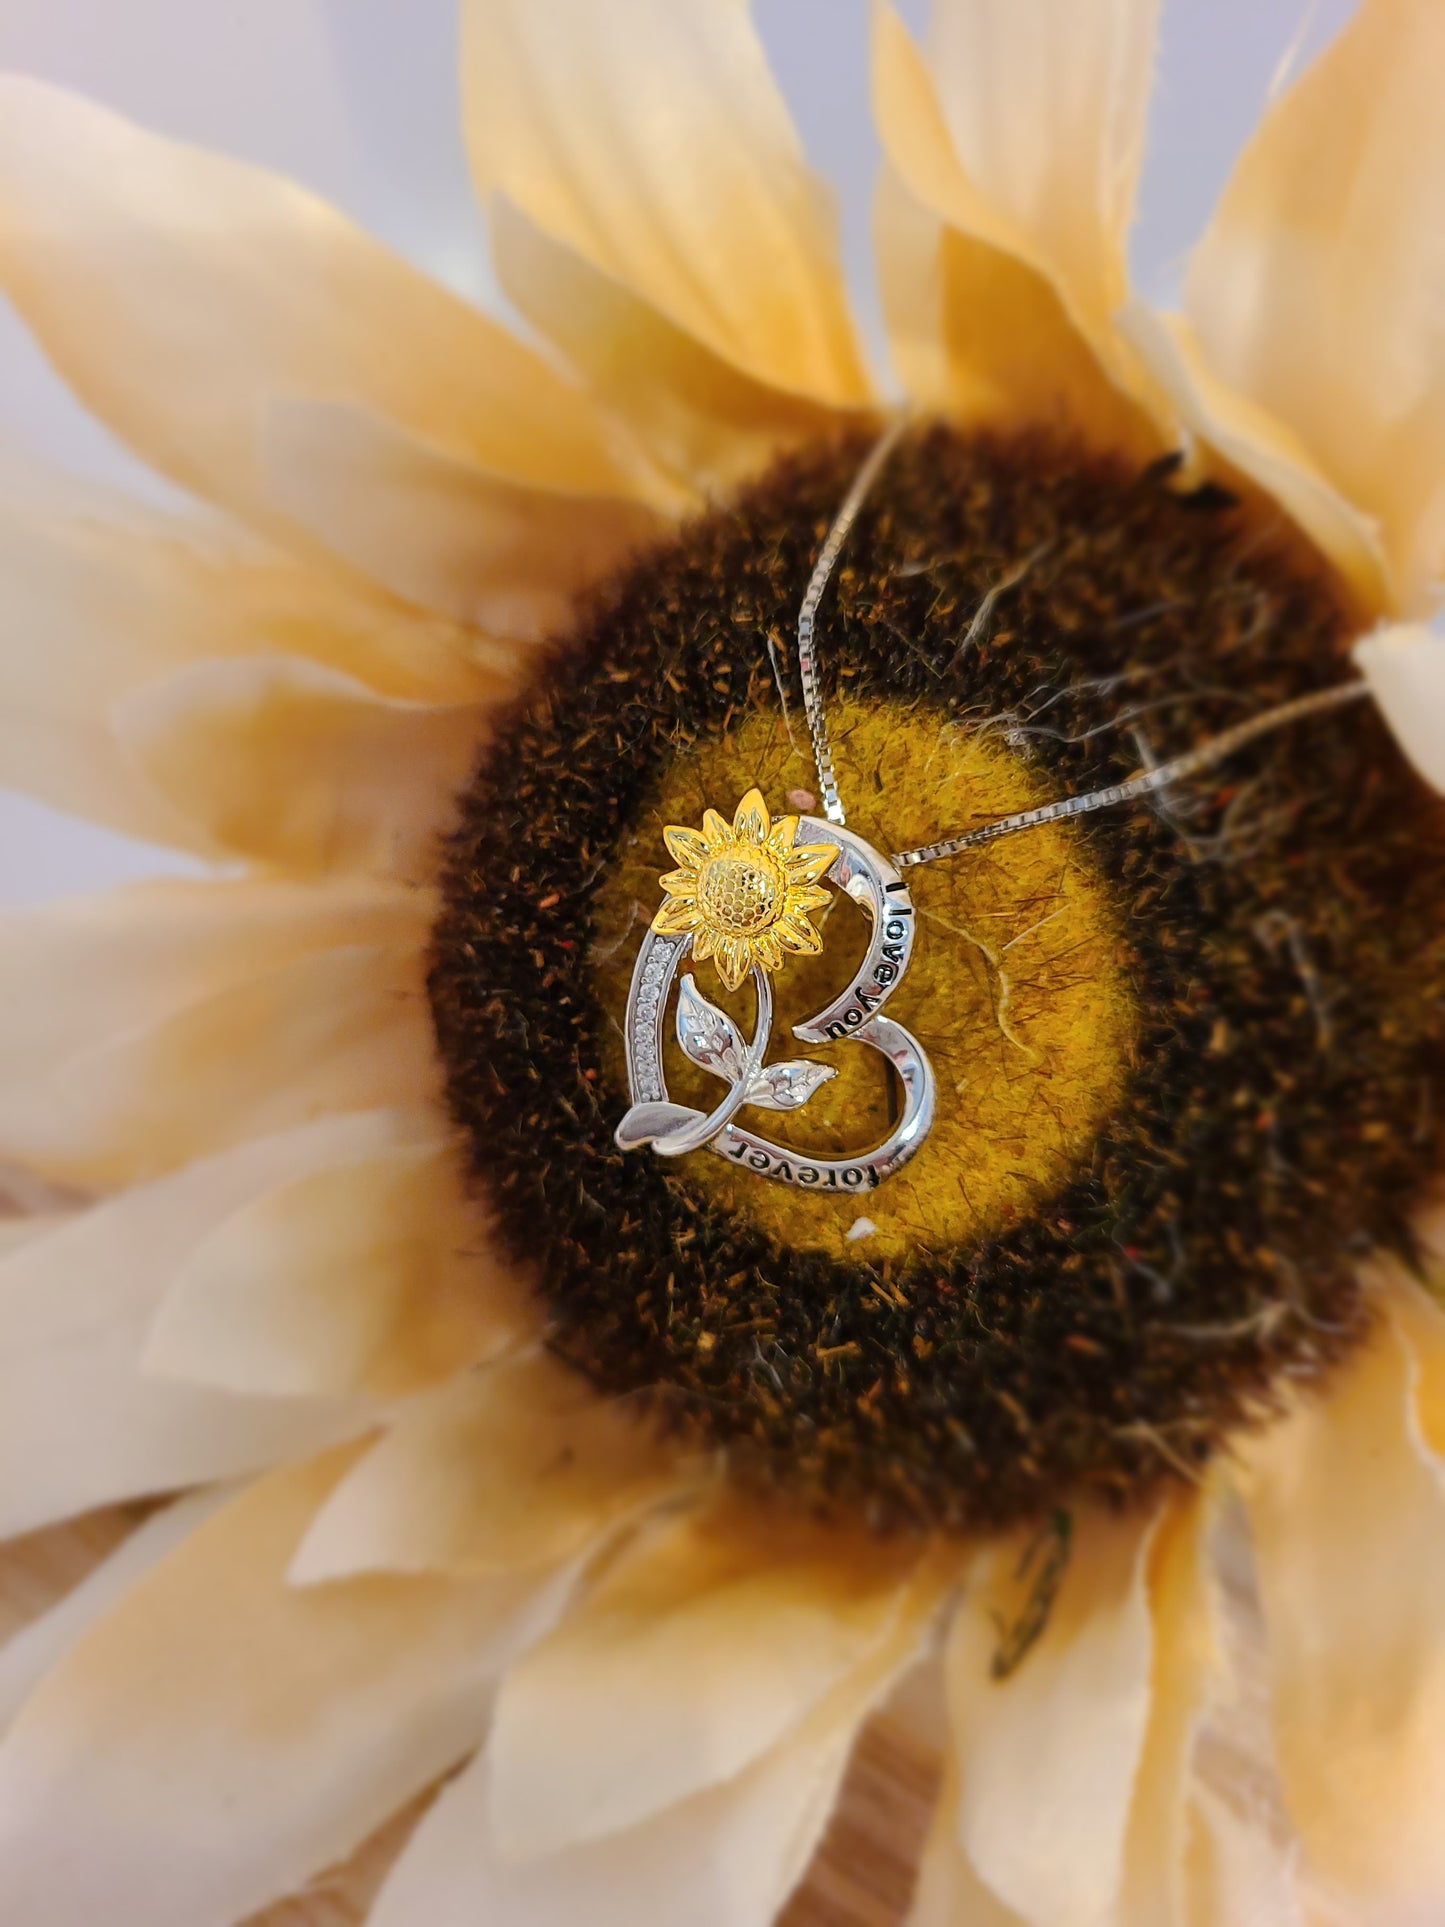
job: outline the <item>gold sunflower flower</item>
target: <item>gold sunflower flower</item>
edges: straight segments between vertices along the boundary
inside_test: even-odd
[[[740,801],[731,826],[716,810],[706,810],[701,831],[670,825],[662,832],[667,848],[680,867],[658,879],[667,899],[653,919],[653,929],[664,935],[692,935],[694,956],[703,961],[712,956],[725,988],[736,991],[755,964],[770,973],[781,969],[786,953],[819,954],[823,941],[808,916],[829,902],[829,892],[816,883],[838,858],[833,844],[796,844],[798,816],[784,816],[773,823],[761,792],[754,787]]]
[[[883,4],[873,24],[880,280],[896,376],[914,416],[819,617],[824,696],[850,709],[839,777],[883,850],[1103,781],[1357,666],[1376,697],[1204,787],[919,876],[919,959],[894,1001],[940,1066],[940,1122],[909,1170],[862,1200],[786,1194],[701,1153],[664,1171],[612,1143],[626,1096],[611,1051],[654,852],[643,830],[715,794],[799,786],[765,658],[884,409],[856,346],[825,193],[807,167],[742,0],[466,0],[462,53],[467,143],[503,286],[541,350],[432,284],[307,192],[28,80],[0,83],[0,286],[86,408],[206,513],[149,510],[45,477],[0,501],[0,778],[66,810],[214,862],[219,872],[6,915],[0,928],[0,1153],[27,1208],[0,1221],[0,1507],[13,1635],[0,1651],[0,1927],[223,1927],[327,1882],[274,1920],[366,1919],[372,1927],[769,1927],[805,1879],[836,1811],[861,1811],[872,1840],[915,1829],[922,1855],[892,1896],[915,1927],[1123,1927],[1445,1919],[1445,1230],[1438,1215],[1442,828],[1444,782],[1445,316],[1439,297],[1445,11],[1433,0],[1367,0],[1316,65],[1272,100],[1194,256],[1177,317],[1130,300],[1124,265],[1153,55],[1153,0],[939,0],[926,51]],[[814,946],[820,858],[752,798],[679,844],[665,914],[710,943],[725,981]],[[842,1138],[879,1103],[855,1051],[800,1115]],[[838,1923],[877,1919],[845,1846],[812,1895]],[[866,1729],[887,1743],[844,1788]]]

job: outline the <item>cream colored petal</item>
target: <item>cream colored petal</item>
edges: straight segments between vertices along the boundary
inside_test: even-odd
[[[314,1521],[290,1570],[294,1583],[310,1584],[373,1570],[480,1572],[515,1570],[569,1559],[613,1523],[683,1488],[683,1470],[640,1416],[601,1396],[581,1377],[544,1354],[534,1353],[496,1364],[412,1403],[340,1485]]]
[[[192,522],[147,512],[101,492],[65,487],[53,508],[11,498],[0,488],[0,570],[6,589],[0,620],[0,780],[63,808],[136,835],[213,853],[200,830],[184,821],[137,771],[116,742],[111,711],[134,690],[195,660],[198,654],[238,657],[277,648],[341,667],[384,694],[437,702],[479,696],[490,680],[440,625],[415,618],[388,600],[368,599],[335,578]]]
[[[308,1127],[293,1138],[330,1146],[329,1161],[310,1172],[295,1167],[281,1183],[244,1203],[205,1233],[175,1268],[146,1342],[146,1371],[253,1395],[402,1397],[441,1382],[513,1342],[536,1322],[525,1289],[485,1250],[478,1215],[467,1203],[454,1151],[440,1140],[442,1119],[373,1112]]]
[[[0,1734],[4,1733],[32,1691],[84,1634],[122,1600],[125,1594],[232,1496],[232,1488],[214,1485],[159,1509],[127,1536],[120,1546],[57,1602],[0,1646]]]
[[[0,1924],[9,1927],[193,1927],[237,1921],[349,1851],[389,1814],[467,1754],[485,1731],[495,1676],[556,1609],[556,1583],[376,1578],[303,1592],[284,1585],[283,1575],[300,1535],[349,1459],[334,1455],[269,1477],[234,1501],[167,1557],[73,1648],[26,1705],[0,1752]]]
[[[1188,1918],[1187,1861],[1190,1836],[1191,1765],[1196,1741],[1222,1661],[1205,1547],[1216,1517],[1213,1492],[1176,1504],[1162,1517],[1150,1548],[1148,1579],[1153,1638],[1149,1721],[1138,1765],[1125,1845],[1118,1927],[1183,1927]]]
[[[294,885],[240,882],[146,885],[0,917],[0,1055],[8,1069],[0,1094],[0,1151],[62,1182],[105,1187],[143,1179],[246,1139],[336,1112],[432,1101],[435,1077],[420,954],[431,907],[426,892],[373,884]]]
[[[920,1860],[916,1887],[905,1927],[1027,1927],[1021,1916],[1005,1905],[980,1878],[959,1842],[957,1823],[959,1792],[956,1770],[950,1764],[943,1779]]]
[[[408,601],[499,635],[533,640],[556,633],[571,620],[576,594],[622,564],[629,553],[666,529],[660,514],[632,499],[568,488],[562,478],[547,488],[517,482],[424,441],[371,410],[348,402],[282,400],[266,407],[262,448],[271,499],[337,557]]]
[[[920,1585],[893,1625],[774,1749],[724,1782],[668,1803],[632,1829],[519,1863],[500,1851],[490,1824],[498,1799],[495,1761],[484,1754],[441,1796],[419,1826],[383,1891],[367,1927],[558,1927],[770,1927],[802,1875],[830,1816],[859,1726],[913,1659],[938,1599],[935,1585]]]
[[[926,66],[891,6],[879,0],[873,14],[873,110],[889,165],[880,228],[886,310],[907,343],[899,360],[936,390],[918,397],[940,404],[939,376],[961,405],[990,401],[994,414],[1048,420],[1066,404],[1063,422],[1100,440],[1120,435],[1131,452],[1157,446],[1157,431],[1136,410],[1157,397],[1112,320],[1127,294],[1125,247],[1141,148],[1155,25],[1156,0],[946,0],[936,10],[931,61]],[[900,186],[943,227],[939,231],[901,205]],[[935,329],[942,338],[932,349],[919,346]]]
[[[1297,1849],[1293,1842],[1283,1846],[1268,1830],[1203,1786],[1195,1791],[1191,1807],[1191,1840],[1185,1868],[1187,1910],[1180,1918],[1183,1927],[1233,1927],[1233,1923],[1259,1923],[1259,1927],[1347,1927],[1337,1916],[1306,1915],[1296,1877]]]
[[[566,356],[594,394],[628,425],[653,457],[680,483],[680,496],[725,494],[767,467],[781,450],[838,431],[837,410],[750,377],[568,246],[549,237],[502,194],[491,201],[492,248],[499,281],[518,310]]]
[[[0,283],[79,398],[155,468],[260,525],[287,526],[268,494],[260,441],[264,404],[281,395],[359,402],[426,443],[527,486],[606,493],[631,486],[606,429],[578,391],[496,325],[431,283],[308,193],[259,169],[156,137],[87,102],[34,81],[10,77],[0,88]]]
[[[918,201],[886,165],[876,196],[874,229],[884,313],[894,365],[905,390],[919,408],[1006,429],[1029,423],[1065,437],[1081,436],[1097,449],[1149,459],[1159,452],[1159,432],[1149,418],[1108,378],[1047,279],[1012,253],[948,227]]]
[[[436,873],[443,838],[485,736],[488,705],[424,705],[378,696],[354,678],[296,657],[270,656],[197,663],[135,693],[118,708],[113,722],[117,739],[162,797],[217,852],[288,872],[360,871],[423,882]]]
[[[710,1508],[658,1529],[617,1562],[571,1618],[511,1671],[499,1698],[491,1745],[494,1768],[492,1812],[499,1849],[507,1859],[543,1855],[621,1831],[743,1770],[800,1725],[810,1709],[893,1634],[907,1603],[917,1548],[844,1542],[791,1520],[760,1519],[742,1502]]]
[[[1374,698],[1408,759],[1423,778],[1438,790],[1445,791],[1445,638],[1413,624],[1381,628],[1355,645],[1354,661],[1371,686]]]
[[[38,1237],[48,1235],[69,1221],[69,1213],[56,1214],[0,1216],[0,1260]]]
[[[176,1274],[216,1228],[249,1202],[381,1135],[376,1119],[349,1119],[256,1142],[95,1207],[0,1261],[0,1536],[21,1532],[105,1503],[252,1471],[364,1429],[377,1409],[357,1399],[262,1396],[154,1375],[143,1363],[150,1326]]]
[[[1254,1538],[1261,1597],[1269,1632],[1274,1724],[1284,1794],[1310,1868],[1346,1907],[1394,1910],[1392,1918],[1424,1921],[1440,1911],[1445,1879],[1445,1639],[1439,1603],[1445,1594],[1445,1481],[1411,1421],[1411,1359],[1396,1330],[1383,1319],[1369,1348],[1335,1374],[1326,1393],[1303,1402],[1291,1416],[1244,1444],[1241,1478]]]
[[[824,189],[809,171],[742,0],[625,0],[604,9],[583,0],[467,0],[463,46],[466,129],[473,170],[483,202],[502,192],[539,228],[719,357],[769,386],[845,407],[868,398],[837,258],[834,218]]]
[[[1128,285],[1125,252],[1141,161],[1157,30],[1158,0],[938,0],[932,15],[930,69],[960,174],[977,196],[1026,245],[1027,257],[1043,266],[1088,334],[1102,336]]]
[[[1242,154],[1188,271],[1185,306],[1214,375],[1294,431],[1338,491],[1380,525],[1400,610],[1418,614],[1431,602],[1445,566],[1445,310],[1440,299],[1445,253],[1440,207],[1445,185],[1445,118],[1440,114],[1439,79],[1445,68],[1445,11],[1433,0],[1363,0],[1336,41],[1268,111]]]
[[[1241,477],[1266,493],[1330,559],[1367,609],[1386,607],[1393,595],[1381,534],[1374,522],[1336,488],[1293,427],[1220,378],[1205,358],[1187,322],[1132,303],[1119,323],[1167,394],[1183,425],[1222,460],[1226,482]]]
[[[1072,1555],[1043,1633],[1012,1674],[1001,1681],[991,1677],[1002,1625],[1013,1625],[1027,1597],[1016,1579],[1022,1542],[1006,1540],[979,1555],[951,1635],[947,1660],[948,1700],[960,1791],[957,1819],[960,1842],[990,1889],[1034,1927],[1096,1927],[1118,1905],[1132,1792],[1148,1729],[1153,1655],[1149,1589],[1150,1561],[1159,1522],[1086,1513],[1074,1521]]]

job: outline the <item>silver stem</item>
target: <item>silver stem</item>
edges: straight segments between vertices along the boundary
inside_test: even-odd
[[[842,826],[847,821],[839,795],[818,680],[814,647],[816,617],[821,599],[849,533],[879,473],[907,426],[907,418],[899,415],[878,439],[859,471],[828,532],[816,562],[801,605],[797,625],[798,664],[805,709],[825,818],[831,823]],[[774,657],[775,676],[786,714],[786,697],[780,666]]]
[[[893,855],[892,862],[900,869],[950,857],[1009,835],[1056,820],[1090,812],[1150,794],[1218,764],[1255,739],[1311,715],[1359,701],[1371,693],[1363,680],[1328,687],[1271,708],[1176,758],[1106,789],[1068,798],[993,821],[965,834]]]

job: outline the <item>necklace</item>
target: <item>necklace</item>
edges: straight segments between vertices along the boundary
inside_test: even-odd
[[[824,592],[869,491],[908,423],[900,417],[880,437],[861,466],[824,539],[796,620],[798,676],[824,813],[775,817],[757,789],[744,796],[730,821],[709,808],[700,830],[670,825],[663,835],[678,868],[660,878],[665,898],[640,946],[632,975],[624,1026],[631,1104],[615,1133],[619,1147],[673,1158],[704,1149],[768,1180],[805,1189],[862,1193],[875,1188],[901,1169],[923,1144],[934,1121],[937,1095],[933,1070],[918,1038],[882,1011],[906,973],[916,939],[916,918],[903,872],[1042,825],[1144,798],[1216,766],[1256,739],[1313,715],[1359,701],[1370,692],[1362,679],[1331,685],[1266,710],[1177,757],[1105,788],[1053,801],[886,857],[845,825],[817,669],[816,623]],[[810,916],[830,901],[826,883],[858,905],[871,923],[871,943],[853,979],[823,1010],[793,1026],[793,1037],[807,1045],[860,1043],[881,1053],[899,1079],[903,1098],[893,1127],[879,1145],[846,1158],[803,1157],[738,1123],[742,1110],[798,1111],[836,1071],[814,1058],[767,1063],[774,1009],[770,978],[791,954],[818,954],[823,941]],[[673,984],[677,984],[676,1039],[686,1058],[727,1087],[710,1112],[672,1102],[667,1091],[663,1043]],[[703,996],[691,971],[677,975],[688,960],[713,959],[726,990],[751,978],[756,1005],[752,1037],[746,1039],[728,1013]],[[767,645],[786,723],[788,702],[784,664],[771,638]]]

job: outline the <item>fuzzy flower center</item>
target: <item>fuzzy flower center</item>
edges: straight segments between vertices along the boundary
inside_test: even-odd
[[[805,1510],[966,1531],[1064,1514],[1083,1497],[1127,1502],[1199,1468],[1288,1385],[1322,1379],[1369,1327],[1362,1268],[1380,1247],[1410,1255],[1409,1218],[1438,1167],[1445,1089],[1445,816],[1370,710],[1315,714],[1150,800],[1059,822],[908,873],[918,920],[912,960],[888,1007],[928,1051],[939,1087],[935,1126],[913,1162],[863,1197],[773,1184],[708,1149],[669,1158],[619,1149],[613,1134],[630,1101],[620,1035],[636,951],[649,927],[689,939],[725,1036],[752,1024],[748,970],[775,971],[778,1035],[839,994],[869,942],[865,916],[769,816],[818,780],[773,690],[769,638],[786,645],[820,542],[868,447],[865,439],[806,450],[639,561],[607,589],[495,732],[444,876],[430,987],[451,1104],[500,1236],[545,1299],[553,1348],[600,1387],[722,1453],[735,1478],[787,1496]],[[933,427],[904,440],[868,499],[818,616],[821,675],[850,827],[887,854],[1058,798],[1114,786],[1257,715],[1345,678],[1354,626],[1319,558],[1215,491],[1181,495],[1167,469],[1134,472],[1041,439],[993,441]],[[898,1081],[880,1056],[844,1038],[817,1055],[832,1073],[797,1110],[767,1113],[769,1137],[803,1162],[879,1144],[895,1123]],[[662,1031],[670,1096],[706,1110],[719,1101],[715,1067],[689,1060],[670,1016]]]

